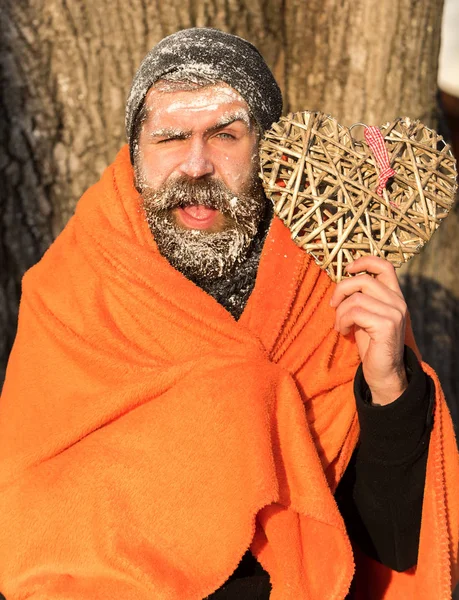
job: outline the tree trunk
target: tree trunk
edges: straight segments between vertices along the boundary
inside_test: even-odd
[[[361,121],[371,125],[380,125],[395,117],[405,115],[418,118],[428,125],[435,125],[438,57],[443,0],[429,0],[425,2],[377,0],[314,0],[307,2],[300,0],[286,0],[286,44],[289,67],[286,71],[286,87],[289,104],[296,110],[306,107],[330,113],[346,125]]]
[[[442,1],[384,0],[176,0],[148,2],[134,0],[127,5],[100,0],[93,2],[81,0],[5,0],[0,25],[0,190],[0,253],[2,268],[0,275],[0,325],[4,331],[0,351],[4,366],[14,336],[21,276],[27,268],[37,261],[70,217],[81,193],[98,178],[124,141],[124,103],[133,76],[144,54],[165,35],[188,26],[214,26],[246,37],[258,47],[274,71],[285,93],[285,110],[316,109],[328,112],[347,125],[359,121],[379,125],[401,114],[422,119],[427,125],[436,125],[436,81]],[[454,267],[459,261],[459,245],[454,242],[459,231],[458,210],[448,220],[426,250],[404,271],[405,290],[411,306],[416,334],[426,358],[438,370],[451,402],[457,402],[459,385],[457,341],[459,282]]]

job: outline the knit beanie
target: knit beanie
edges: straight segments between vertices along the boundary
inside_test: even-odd
[[[211,28],[190,28],[175,33],[161,40],[144,58],[134,78],[126,106],[126,132],[130,147],[131,161],[133,160],[134,126],[137,115],[151,86],[161,78],[173,74],[175,79],[180,79],[180,75],[187,77],[197,76],[208,79],[210,83],[221,81],[229,85],[237,91],[246,102],[254,118],[263,131],[269,129],[274,121],[279,120],[282,110],[282,95],[272,73],[258,50],[249,42],[237,36]]]

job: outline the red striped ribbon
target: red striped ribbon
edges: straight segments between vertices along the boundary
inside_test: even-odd
[[[367,126],[364,131],[364,137],[376,160],[379,171],[379,175],[377,191],[378,195],[382,196],[388,180],[395,175],[395,171],[390,167],[389,157],[382,134],[379,128],[375,126]]]

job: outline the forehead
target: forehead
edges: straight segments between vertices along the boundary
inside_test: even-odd
[[[249,126],[250,122],[249,109],[247,104],[237,91],[223,83],[190,90],[179,90],[175,89],[169,90],[166,83],[150,89],[145,100],[145,108],[147,113],[146,120],[153,125],[182,122],[188,125],[193,124],[197,125],[201,122],[211,123],[216,122],[226,115],[235,114]]]

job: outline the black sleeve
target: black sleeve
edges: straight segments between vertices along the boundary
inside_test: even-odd
[[[415,565],[417,561],[423,497],[428,449],[433,418],[434,394],[433,382],[423,371],[414,353],[406,347],[405,352],[405,363],[408,379],[408,387],[399,399],[386,406],[371,405],[371,397],[360,366],[355,377],[354,389],[361,432],[359,442],[336,493],[336,498],[346,524],[350,538],[368,555],[396,571],[403,571]]]

